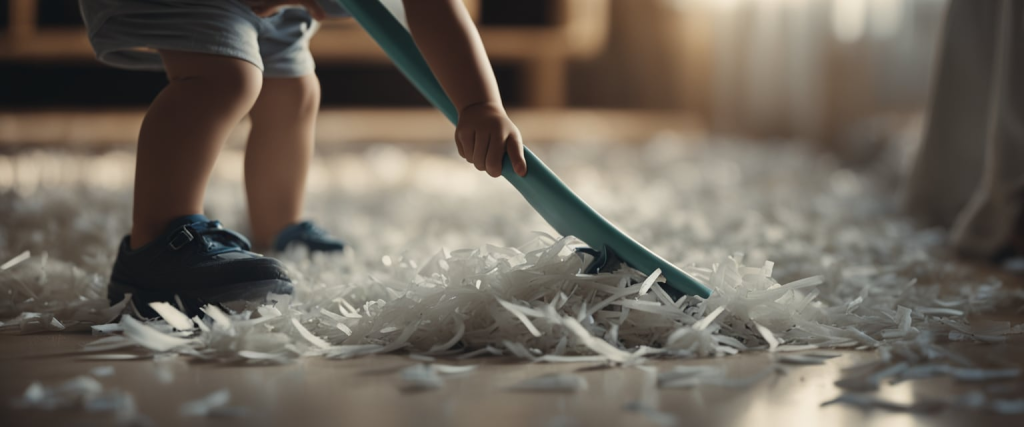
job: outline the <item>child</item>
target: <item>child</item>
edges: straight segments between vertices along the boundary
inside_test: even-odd
[[[201,304],[261,299],[268,293],[292,293],[291,281],[280,262],[253,252],[252,248],[279,251],[292,244],[306,245],[312,251],[342,251],[344,244],[308,221],[300,221],[305,181],[312,153],[320,90],[308,44],[326,10],[344,13],[332,0],[81,0],[80,5],[97,58],[110,65],[133,69],[165,70],[169,82],[148,109],[138,139],[132,232],[122,240],[107,294],[113,304],[130,292],[136,307],[145,310],[149,302],[181,299],[190,312]],[[517,174],[526,175],[520,132],[505,114],[491,68],[478,34],[460,0],[406,0],[406,13],[412,36],[460,114],[455,136],[458,154],[495,178],[500,175],[503,156],[507,153]],[[201,215],[205,188],[220,147],[234,126],[247,114],[253,121],[245,156],[245,177],[253,245],[244,237]]]

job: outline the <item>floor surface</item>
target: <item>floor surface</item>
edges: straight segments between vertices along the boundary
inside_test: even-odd
[[[763,274],[766,259],[774,262],[773,282],[747,283],[738,276],[719,284],[716,296],[686,309],[730,307],[717,321],[715,337],[744,342],[691,357],[647,363],[662,373],[677,366],[708,365],[724,367],[730,379],[768,372],[762,380],[736,387],[704,384],[688,389],[659,389],[650,372],[639,368],[600,368],[587,364],[539,364],[504,358],[448,362],[481,364],[475,372],[446,378],[442,388],[417,392],[404,391],[398,370],[417,363],[403,352],[344,361],[305,356],[283,366],[254,366],[188,361],[183,355],[167,360],[83,361],[80,346],[97,338],[80,332],[13,335],[19,323],[4,324],[0,340],[0,425],[114,425],[111,415],[18,408],[15,401],[37,380],[47,388],[108,365],[114,374],[96,378],[105,387],[131,393],[140,414],[157,425],[599,426],[701,425],[888,426],[1024,425],[1024,418],[944,405],[926,414],[822,404],[844,393],[833,383],[847,374],[840,370],[919,343],[912,337],[884,339],[884,331],[898,327],[897,305],[915,309],[911,326],[930,333],[943,348],[954,347],[965,366],[1024,368],[1020,275],[993,279],[984,271],[973,271],[941,255],[941,234],[912,227],[897,211],[894,192],[900,172],[886,156],[871,162],[880,170],[872,176],[799,146],[660,137],[647,144],[552,144],[537,151],[581,197],[639,240],[680,266],[727,266],[737,253],[747,253],[744,277]],[[509,248],[535,238],[532,231],[552,231],[508,184],[485,177],[455,157],[452,146],[419,152],[406,145],[381,144],[317,156],[311,175],[308,202],[311,217],[352,244],[351,259],[320,269],[296,263],[307,291],[292,319],[321,318],[306,325],[333,345],[359,344],[332,330],[322,309],[338,310],[328,298],[341,291],[372,320],[381,307],[362,304],[383,301],[402,311],[403,295],[431,295],[425,275],[407,263],[426,265],[441,248]],[[117,243],[129,224],[133,156],[118,149],[100,156],[29,150],[0,158],[0,263],[30,250],[32,258],[0,274],[0,322],[26,312],[51,312],[71,326],[84,302],[106,306],[102,293]],[[939,377],[884,384],[874,396],[904,405],[974,395],[1024,397],[1024,380],[1017,378],[973,383]],[[878,338],[877,351],[827,350],[843,355],[816,366],[783,365],[785,375],[775,372],[776,358],[749,325],[757,321],[791,344],[816,342],[827,348],[842,343],[827,336],[858,328]],[[467,319],[466,347],[501,346],[501,339],[532,343],[551,354],[565,331],[540,320],[547,341],[534,340],[524,326],[499,308]],[[206,212],[245,231],[241,152],[227,149],[221,157],[208,192]],[[459,310],[496,303],[485,291],[516,293],[528,285],[481,272],[485,285],[455,278],[446,286],[477,299],[457,299]],[[658,326],[634,311],[619,335],[624,348],[666,345],[664,338],[691,325]],[[830,283],[781,296],[778,314],[753,312],[775,301],[752,302],[747,291],[826,274]],[[588,382],[587,389],[571,393],[511,391],[508,387],[548,373],[577,374]],[[181,405],[220,390],[231,392],[228,405],[245,413],[240,417],[181,417]],[[986,319],[1008,322],[994,345],[968,336],[963,343],[947,344],[947,336],[968,325],[984,336]],[[436,322],[420,330],[420,349],[453,336],[450,324]],[[393,339],[390,326],[373,332],[378,343]],[[309,347],[309,342],[290,329],[290,345]],[[520,303],[539,307],[547,301],[522,294]],[[715,358],[708,355],[740,347],[743,354]],[[452,263],[484,258],[464,251]],[[798,301],[813,299],[812,310],[794,309]],[[927,356],[934,348],[923,345],[909,355]],[[502,321],[494,337],[483,332],[498,319]],[[608,317],[598,316],[596,327],[610,328]],[[449,278],[468,273],[446,269]],[[951,356],[936,363],[959,362]],[[938,295],[939,286],[954,292]]]
[[[590,369],[587,364],[528,364],[500,359],[475,360],[482,365],[476,371],[449,378],[441,389],[419,392],[404,392],[396,371],[418,362],[402,356],[390,355],[343,361],[307,359],[285,366],[226,366],[215,364],[190,364],[182,360],[159,362],[145,360],[112,362],[80,360],[79,346],[95,339],[88,334],[47,334],[26,336],[0,335],[0,399],[7,401],[19,395],[33,381],[54,384],[101,366],[114,366],[114,375],[98,379],[106,386],[124,389],[134,394],[140,412],[162,426],[306,425],[389,426],[582,426],[733,425],[842,426],[874,425],[897,426],[1014,425],[1024,418],[948,410],[932,414],[912,414],[880,410],[866,411],[843,405],[819,406],[841,393],[832,383],[840,377],[842,368],[874,359],[874,352],[845,351],[822,366],[791,366],[785,375],[774,375],[749,387],[733,388],[707,385],[685,390],[660,390],[645,381],[645,372],[635,368]],[[36,409],[18,409],[0,404],[0,418],[5,426],[54,425],[106,425],[113,417],[73,411],[43,411]],[[931,379],[884,386],[879,396],[899,402],[954,395],[978,388],[976,384],[955,382],[949,379]],[[181,404],[221,389],[231,391],[231,405],[245,408],[245,415],[233,418],[197,418],[178,415]],[[515,392],[507,388],[525,379],[553,372],[574,372],[587,379],[588,389],[577,392]],[[731,376],[742,377],[759,371],[772,364],[771,354],[759,353],[714,360],[652,362],[660,371],[679,364],[716,364],[726,366]],[[1024,367],[1024,340],[1002,345],[975,347],[977,352],[996,352]],[[652,415],[628,409],[637,401],[659,409],[664,414]],[[989,387],[1010,382],[984,384]],[[675,424],[663,416],[675,417]]]

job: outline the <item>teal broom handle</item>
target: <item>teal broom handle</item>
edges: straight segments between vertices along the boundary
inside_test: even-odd
[[[613,225],[583,201],[556,176],[542,161],[526,147],[525,158],[528,171],[524,178],[515,173],[507,156],[503,162],[502,176],[516,188],[533,208],[559,233],[565,236],[573,235],[597,250],[611,249],[630,266],[649,275],[659,268],[670,286],[680,293],[708,298],[712,292],[695,279],[637,242]],[[378,0],[337,0],[383,49],[397,67],[422,94],[454,124],[458,123],[458,111],[436,79],[408,32]]]

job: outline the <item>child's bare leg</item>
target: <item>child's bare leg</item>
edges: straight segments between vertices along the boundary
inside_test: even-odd
[[[284,227],[298,222],[301,216],[306,179],[314,144],[314,127],[320,101],[320,88],[318,79],[313,73],[305,76],[294,78],[265,78],[262,90],[250,114],[253,123],[245,158],[245,178],[254,247],[260,250],[269,248],[277,235]]]
[[[131,248],[139,248],[163,233],[168,223],[175,218],[186,215],[202,213],[206,185],[220,148],[232,129],[251,108],[260,92],[262,73],[256,66],[242,60],[214,55],[162,50],[161,54],[170,82],[150,106],[141,128],[137,155]]]

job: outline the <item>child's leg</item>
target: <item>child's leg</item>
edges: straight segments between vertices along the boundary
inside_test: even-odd
[[[301,77],[291,78],[265,78],[262,90],[250,114],[253,123],[245,158],[245,177],[254,247],[260,250],[269,248],[277,235],[283,228],[300,220],[307,174],[314,145],[314,128],[320,101],[320,87],[316,74],[309,74]]]
[[[150,106],[141,128],[137,155],[131,248],[138,248],[165,232],[165,228],[172,219],[186,215],[202,213],[205,187],[219,151],[231,130],[251,108],[260,92],[262,73],[256,66],[243,60],[214,55],[162,50],[161,54],[170,82]]]

